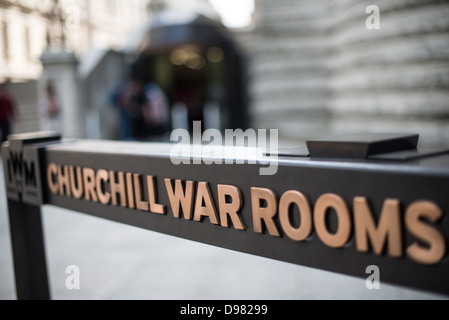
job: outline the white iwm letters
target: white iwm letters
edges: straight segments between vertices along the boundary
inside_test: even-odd
[[[275,175],[278,170],[278,130],[271,129],[268,135],[267,130],[263,129],[258,130],[250,129],[244,131],[240,129],[234,130],[225,130],[225,137],[218,129],[210,129],[206,130],[202,134],[201,122],[194,122],[193,127],[193,137],[186,129],[178,129],[172,132],[170,140],[177,143],[171,151],[170,158],[173,164],[178,165],[195,165],[203,163],[207,165],[240,164],[259,164],[266,167],[260,168],[260,175],[264,176]],[[195,158],[191,159],[194,154]]]

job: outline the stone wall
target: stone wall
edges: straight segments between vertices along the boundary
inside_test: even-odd
[[[9,89],[10,92],[14,98],[16,106],[18,110],[19,116],[13,124],[13,133],[22,133],[38,131],[40,130],[39,115],[38,97],[37,86],[36,81],[30,81],[28,82],[20,83],[16,83],[10,84]]]
[[[284,144],[291,145],[309,138],[343,133],[366,132],[415,132],[421,134],[421,142],[425,145],[449,145],[449,2],[433,0],[346,0],[342,1],[256,0],[255,29],[245,37],[245,44],[252,57],[251,74],[251,83],[253,126],[280,129],[280,135]],[[377,5],[380,10],[380,29],[369,30],[365,23],[372,13],[365,13],[369,5]]]

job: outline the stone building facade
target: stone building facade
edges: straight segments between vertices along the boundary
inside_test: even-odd
[[[148,28],[151,24],[154,13],[163,8],[175,8],[181,10],[199,10],[215,14],[208,0],[22,0],[0,0],[0,83],[7,79],[14,81],[10,88],[16,100],[21,115],[14,125],[14,133],[45,130],[46,126],[40,109],[47,98],[45,90],[49,82],[53,82],[63,113],[61,121],[63,134],[68,137],[87,138],[110,137],[109,131],[114,129],[111,109],[107,95],[111,88],[124,79],[129,71],[124,65],[124,56],[142,50],[139,46],[147,36]],[[100,123],[111,123],[111,129],[102,129]]]
[[[256,0],[254,30],[242,37],[252,58],[252,106],[253,126],[279,129],[283,144],[294,145],[306,139],[336,134],[362,132],[405,132],[420,133],[422,145],[449,145],[449,2],[438,0],[346,0],[342,1],[320,0],[309,1],[287,0]]]
[[[62,25],[66,41],[65,46],[69,51],[74,51],[78,57],[83,56],[91,47],[120,49],[133,31],[147,21],[148,14],[147,10],[148,0],[97,0],[93,1],[85,0],[0,0],[0,81],[7,78],[17,81],[24,81],[38,78],[43,70],[40,60],[41,55],[48,47],[48,38],[59,36],[60,26],[54,24],[51,19],[55,3],[59,3],[63,18]]]

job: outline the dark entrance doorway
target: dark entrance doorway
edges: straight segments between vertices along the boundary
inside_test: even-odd
[[[163,11],[156,16],[148,36],[148,41],[131,67],[131,80],[142,87],[142,100],[148,98],[148,90],[152,88],[161,92],[166,100],[166,105],[169,121],[156,129],[148,124],[143,117],[134,121],[136,139],[145,139],[154,135],[162,135],[179,128],[191,129],[194,121],[202,121],[204,129],[213,128],[221,130],[228,129],[246,129],[248,125],[248,108],[246,67],[245,56],[233,39],[230,33],[222,24],[203,15],[196,13],[183,13],[190,18],[168,19],[174,13]]]

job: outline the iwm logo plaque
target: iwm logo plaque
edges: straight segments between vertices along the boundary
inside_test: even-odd
[[[10,137],[9,141],[4,144],[2,148],[2,155],[3,165],[5,169],[4,175],[6,188],[8,199],[33,205],[40,205],[44,204],[44,198],[42,186],[42,182],[40,169],[41,159],[40,155],[49,142],[60,141],[60,135],[49,133],[42,133],[37,135],[33,134],[14,135]]]

